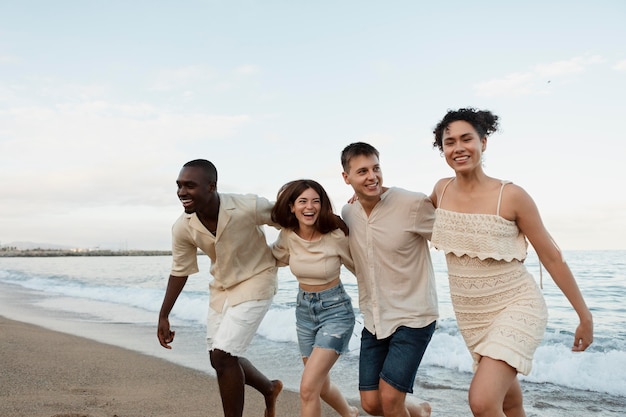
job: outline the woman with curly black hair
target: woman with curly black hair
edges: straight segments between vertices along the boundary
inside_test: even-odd
[[[527,239],[534,247],[540,260],[578,314],[580,322],[574,334],[573,351],[584,351],[593,342],[593,320],[571,271],[565,262],[559,249],[544,226],[534,201],[522,188],[509,182],[487,176],[483,170],[482,157],[487,148],[487,137],[498,130],[498,117],[489,111],[466,108],[448,112],[434,130],[435,139],[433,145],[438,148],[455,173],[454,177],[441,179],[435,185],[431,198],[436,208],[436,214],[431,243],[437,248],[445,252],[448,269],[451,297],[458,325],[474,361],[474,374],[469,390],[469,404],[474,416],[525,416],[522,393],[517,374],[527,375],[531,369],[533,355],[543,336],[547,321],[547,308],[542,294],[532,275],[527,271],[523,263],[527,253]]]

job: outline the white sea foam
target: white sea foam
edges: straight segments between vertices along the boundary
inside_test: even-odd
[[[595,318],[595,342],[585,353],[572,353],[571,349],[577,316],[549,277],[544,276],[544,292],[550,311],[548,330],[534,357],[532,373],[521,379],[531,383],[550,384],[573,389],[594,391],[626,397],[626,359],[626,334],[623,328],[624,308],[620,302],[626,294],[626,266],[622,260],[626,256],[624,252],[573,252],[566,255]],[[129,323],[149,327],[155,327],[167,280],[170,257],[111,257],[77,258],[0,258],[0,282],[38,295],[36,303],[39,308],[75,315],[77,319],[110,323]],[[453,374],[471,375],[472,361],[456,326],[448,294],[445,264],[442,256],[432,253],[437,277],[441,319],[419,370],[428,374],[433,384],[453,384]],[[279,291],[258,332],[259,343],[282,344],[297,357],[297,346],[294,309],[297,283],[286,268],[281,268],[279,274]],[[190,277],[170,316],[172,324],[178,326],[204,327],[208,303],[209,262],[206,258],[200,260],[201,273]],[[342,279],[356,309],[357,323],[345,361],[339,361],[336,367],[346,366],[344,371],[356,375],[354,361],[358,357],[359,339],[363,321],[358,310],[358,291],[354,277],[343,270]],[[528,262],[530,271],[539,266],[531,256]],[[595,267],[601,268],[600,278],[593,280]],[[281,352],[278,348],[275,355],[279,367]],[[437,377],[443,373],[447,375],[438,382]]]

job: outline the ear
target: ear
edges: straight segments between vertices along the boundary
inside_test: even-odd
[[[344,171],[343,173],[342,171],[342,176],[344,180],[345,183],[349,185],[350,185],[350,182],[348,178],[348,174]]]
[[[487,147],[487,138],[486,136],[481,140],[482,144],[482,152],[485,152]]]
[[[295,213],[294,208],[292,204],[289,204],[290,211],[291,213]]]

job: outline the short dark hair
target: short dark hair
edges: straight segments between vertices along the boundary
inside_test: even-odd
[[[443,151],[443,146],[442,139],[444,131],[452,122],[459,121],[464,121],[472,125],[481,139],[497,131],[498,127],[498,116],[494,115],[491,111],[485,110],[479,110],[472,108],[462,108],[458,110],[449,110],[442,120],[438,123],[433,131],[435,138],[433,143],[433,147],[437,147],[440,151]]]
[[[213,163],[205,159],[195,159],[184,164],[183,167],[196,167],[202,169],[208,181],[217,183],[218,176],[216,168]]]
[[[341,162],[344,172],[348,172],[349,170],[350,160],[355,157],[361,155],[367,156],[374,155],[379,159],[379,154],[378,150],[371,145],[363,142],[356,142],[350,144],[344,148],[341,154]]]
[[[344,221],[338,216],[334,214],[331,202],[325,190],[318,182],[308,179],[299,179],[287,183],[281,187],[277,194],[277,199],[272,210],[271,215],[272,221],[279,224],[281,227],[294,230],[298,228],[299,223],[295,215],[291,212],[291,208],[300,195],[309,188],[314,190],[320,197],[321,209],[318,215],[316,226],[317,230],[323,234],[329,233],[339,228],[344,231],[345,235],[348,235],[348,228]]]

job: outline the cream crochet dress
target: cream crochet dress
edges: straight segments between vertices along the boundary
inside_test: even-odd
[[[543,336],[547,321],[547,308],[543,297],[533,277],[526,269],[523,263],[527,252],[527,241],[515,223],[498,215],[503,188],[509,182],[502,182],[496,214],[467,214],[437,208],[431,243],[434,247],[445,252],[448,269],[451,298],[459,329],[473,357],[475,370],[482,356],[504,361],[521,373],[526,375],[531,371],[533,355]]]

